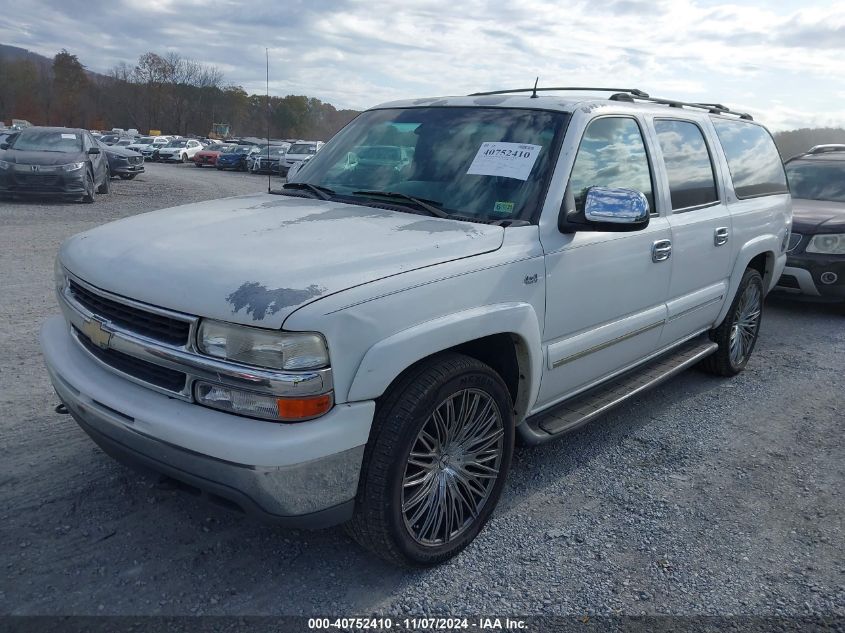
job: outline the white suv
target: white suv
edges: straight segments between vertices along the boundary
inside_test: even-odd
[[[200,141],[189,139],[176,139],[159,149],[159,160],[166,162],[179,162],[186,163],[193,159],[194,155],[201,151],[205,147]]]
[[[82,428],[117,459],[143,464],[253,514],[294,526],[325,526],[347,521],[354,538],[378,555],[400,564],[431,565],[452,557],[475,538],[491,515],[502,492],[517,435],[530,444],[556,439],[628,398],[697,363],[721,377],[737,374],[748,364],[759,332],[764,297],[782,273],[790,230],[791,204],[781,159],[766,128],[721,106],[664,101],[633,90],[604,97],[491,94],[396,102],[370,109],[345,127],[279,191],[206,202],[130,217],[74,236],[64,243],[56,262],[56,287],[63,316],[47,320],[40,337],[54,389]],[[373,144],[403,147],[408,165],[348,160]]]

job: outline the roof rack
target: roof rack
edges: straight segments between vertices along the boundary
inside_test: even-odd
[[[721,104],[715,103],[708,103],[688,102],[652,97],[647,92],[637,89],[594,87],[559,87],[537,88],[536,83],[534,88],[522,88],[473,93],[467,96],[485,96],[522,93],[532,93],[532,98],[537,97],[537,92],[556,91],[590,91],[613,92],[609,100],[626,102],[643,101],[679,108],[693,108],[705,110],[712,114],[733,115],[744,120],[753,120],[752,116],[747,113],[735,111]]]
[[[638,89],[614,88],[592,87],[553,87],[537,88],[536,85],[532,88],[511,89],[503,90],[473,93],[467,96],[486,96],[529,92],[533,93],[547,91],[591,91],[614,92],[628,93],[639,97],[648,98],[648,94]]]
[[[832,152],[845,151],[845,144],[824,144],[813,146],[806,154],[818,154]]]

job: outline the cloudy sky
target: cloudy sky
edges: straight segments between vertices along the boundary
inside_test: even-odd
[[[695,101],[714,101],[749,112],[775,130],[828,125],[845,126],[845,3],[825,1],[604,0],[563,2],[539,0],[281,0],[0,0],[0,43],[20,46],[48,56],[65,47],[93,71],[106,72],[118,62],[134,63],[142,52],[172,50],[222,69],[227,82],[241,85],[251,92],[264,92],[264,47],[271,51],[271,93],[312,95],[337,106],[361,109],[390,99],[467,93],[479,90],[529,86],[538,75],[541,85],[585,85],[639,88],[657,96]]]

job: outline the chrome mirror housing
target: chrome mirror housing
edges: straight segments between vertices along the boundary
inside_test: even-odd
[[[648,200],[644,194],[634,189],[593,186],[586,190],[583,211],[574,210],[574,199],[568,190],[559,218],[558,225],[561,232],[570,233],[580,231],[600,231],[617,232],[638,231],[648,226],[650,210]]]

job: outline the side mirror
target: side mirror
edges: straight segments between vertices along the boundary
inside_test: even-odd
[[[650,219],[648,199],[640,191],[624,188],[615,188],[594,186],[589,188],[586,193],[583,212],[574,210],[574,205],[565,202],[559,216],[558,226],[561,232],[568,233],[580,231],[627,232],[642,230],[647,227]],[[569,193],[564,200],[572,199]]]
[[[0,144],[0,149],[5,150],[9,148],[9,144],[5,142],[1,143]]]
[[[98,147],[92,147],[88,150],[88,154],[94,155],[92,154],[100,154],[101,152],[100,148]]]

